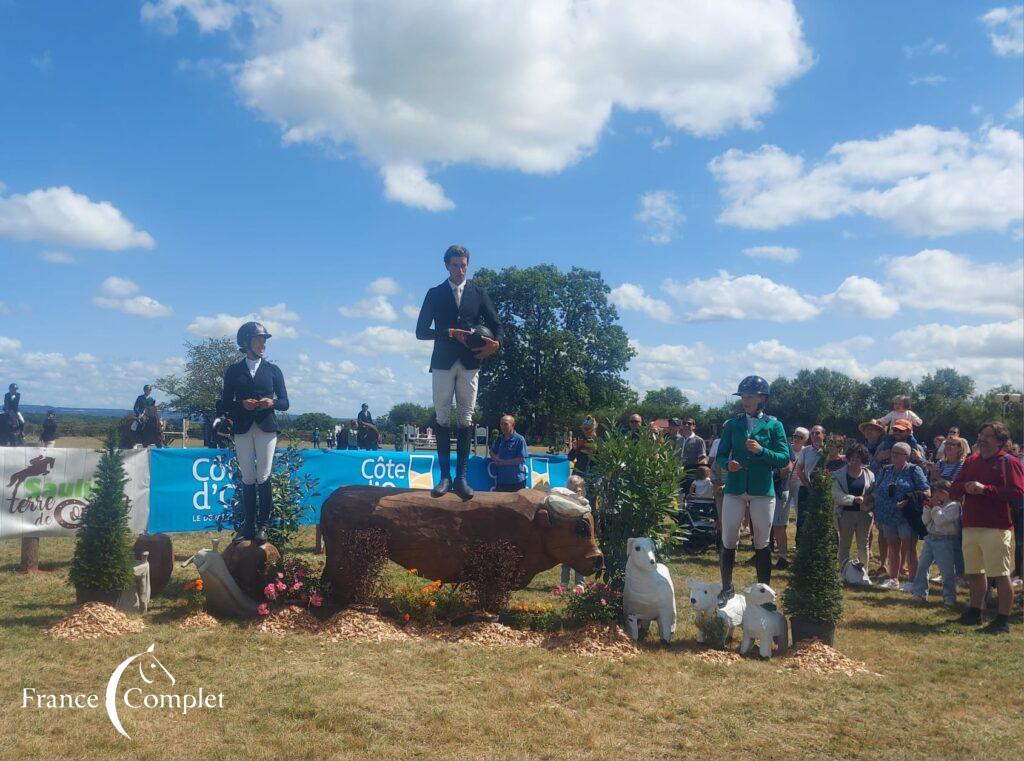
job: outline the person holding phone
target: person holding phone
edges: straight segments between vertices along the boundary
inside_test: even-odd
[[[235,539],[253,540],[260,545],[267,541],[267,530],[273,508],[273,499],[270,479],[279,426],[274,412],[289,410],[289,402],[282,370],[263,359],[270,334],[261,323],[251,321],[243,324],[236,333],[236,342],[245,359],[228,367],[224,376],[221,407],[230,416],[236,455],[242,480],[243,523]]]
[[[723,607],[734,594],[732,577],[741,524],[745,514],[749,510],[755,553],[755,564],[758,583],[769,584],[771,577],[771,552],[769,546],[775,502],[773,471],[789,465],[790,449],[783,424],[763,410],[771,390],[768,382],[760,376],[748,376],[741,381],[735,395],[740,396],[743,412],[725,422],[715,460],[726,474],[721,519],[723,545],[720,561],[722,588],[718,604]]]

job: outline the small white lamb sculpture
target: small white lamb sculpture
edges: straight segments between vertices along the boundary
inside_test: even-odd
[[[675,632],[676,624],[676,609],[673,583],[667,567],[657,562],[651,538],[628,538],[627,555],[623,601],[627,632],[633,640],[638,640],[641,634],[649,631],[651,621],[656,619],[661,640],[668,643]]]
[[[774,604],[776,600],[776,592],[766,584],[757,583],[749,586],[745,591],[747,599],[747,606],[742,619],[743,635],[739,649],[739,654],[744,654],[752,648],[754,640],[758,640],[761,658],[771,658],[773,641],[778,643],[780,652],[785,652],[788,648],[788,624],[784,614],[760,606],[766,603]]]
[[[735,594],[722,609],[718,607],[718,595],[721,590],[721,583],[708,583],[693,579],[687,579],[686,583],[690,590],[690,603],[694,613],[695,620],[713,615],[723,620],[726,628],[724,642],[730,641],[734,633],[735,628],[741,625],[747,603],[744,596],[740,594]],[[696,641],[702,643],[706,640],[703,630],[698,626]]]
[[[866,568],[858,559],[853,558],[849,558],[844,562],[841,574],[843,581],[851,585],[858,586],[871,586],[872,582]]]

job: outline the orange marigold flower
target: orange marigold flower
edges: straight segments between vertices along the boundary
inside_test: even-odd
[[[202,591],[203,589],[203,583],[202,579],[197,579],[194,584],[194,588],[198,591]]]
[[[413,568],[414,569],[409,569],[406,574],[413,575],[417,573],[417,569]]]
[[[431,593],[432,587],[428,585],[429,586],[424,586],[421,591],[424,595]]]
[[[437,603],[436,602],[435,600],[430,600],[429,602],[429,606],[431,607],[435,607]]]

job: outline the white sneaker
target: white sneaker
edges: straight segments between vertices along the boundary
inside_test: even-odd
[[[935,576],[930,578],[929,580],[931,583],[940,584],[943,582],[943,578],[941,574]]]
[[[897,580],[890,578],[883,582],[878,585],[880,588],[889,589],[899,589],[899,583]]]

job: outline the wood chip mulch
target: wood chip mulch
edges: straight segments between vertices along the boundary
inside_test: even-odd
[[[793,668],[810,671],[814,673],[827,675],[842,674],[849,676],[868,675],[877,676],[881,675],[868,669],[867,665],[862,662],[851,659],[829,646],[818,640],[811,640],[806,643],[802,642],[789,650],[781,658],[782,663],[788,668]]]
[[[120,636],[142,632],[144,625],[143,620],[135,618],[130,618],[124,613],[107,604],[96,602],[88,602],[76,608],[62,620],[45,630],[45,634],[55,638],[71,640],[83,640],[94,639],[106,636]]]
[[[191,614],[180,621],[179,626],[184,629],[208,629],[218,627],[220,624],[216,618],[204,611],[199,611]]]
[[[334,615],[322,625],[321,634],[325,636],[332,642],[348,641],[355,642],[379,642],[409,639],[409,635],[390,619],[376,614],[349,608]]]
[[[255,620],[253,625],[258,632],[281,635],[297,632],[318,633],[321,627],[319,620],[306,609],[294,605],[290,605],[281,609]]]

